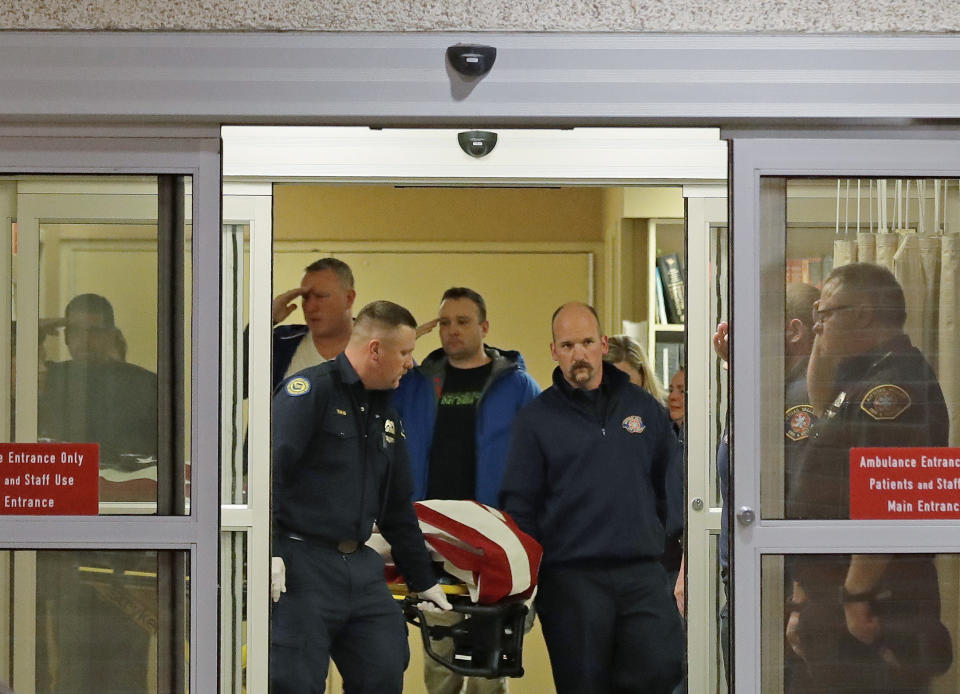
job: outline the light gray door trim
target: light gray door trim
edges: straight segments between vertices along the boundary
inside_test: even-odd
[[[186,120],[223,123],[426,124],[488,125],[705,124],[722,125],[760,121],[805,123],[837,121],[907,123],[909,119],[950,119],[960,117],[960,35],[863,36],[749,35],[370,33],[148,33],[0,32],[0,119],[25,121]],[[480,81],[467,82],[445,64],[445,48],[459,42],[487,43],[499,49],[493,70]]]
[[[786,214],[777,187],[785,189],[784,179],[794,176],[834,176],[858,178],[923,176],[956,178],[960,173],[960,130],[945,130],[928,140],[807,138],[803,139],[751,139],[743,133],[732,140],[731,192],[732,196],[731,277],[737,276],[732,286],[731,327],[733,420],[731,441],[732,507],[757,509],[758,521],[749,526],[731,523],[733,542],[733,580],[734,668],[737,692],[762,692],[759,667],[765,634],[761,628],[760,596],[764,588],[761,575],[762,556],[789,553],[847,553],[861,551],[956,553],[957,521],[800,521],[766,520],[760,516],[760,460],[770,428],[765,403],[771,402],[770,392],[782,391],[782,370],[768,360],[779,348],[761,341],[780,338],[761,326],[775,315],[770,303],[782,302],[782,273],[776,288],[764,270],[783,265],[783,236],[768,222]],[[762,364],[761,368],[736,368],[736,364]],[[762,177],[776,177],[766,186],[761,186]],[[768,228],[762,228],[761,216],[767,218]]]
[[[219,473],[220,207],[220,143],[217,129],[209,130],[204,138],[194,129],[187,138],[136,137],[134,131],[126,131],[127,137],[0,137],[0,174],[183,174],[192,178],[192,272],[191,413],[191,507],[189,516],[175,517],[100,516],[96,517],[0,516],[0,547],[16,549],[176,549],[189,551],[189,567],[191,692],[216,692],[218,684]]]

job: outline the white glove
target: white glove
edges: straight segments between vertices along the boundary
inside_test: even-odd
[[[418,593],[418,597],[424,599],[416,605],[422,612],[438,613],[451,610],[452,606],[446,598],[445,594],[439,584],[436,584],[426,590]]]
[[[273,602],[278,602],[282,593],[286,593],[285,574],[285,565],[282,557],[272,557],[271,562],[271,595]]]

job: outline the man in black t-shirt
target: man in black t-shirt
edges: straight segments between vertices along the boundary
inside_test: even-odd
[[[415,499],[473,499],[495,507],[504,468],[510,430],[516,412],[540,392],[539,386],[526,371],[520,353],[486,346],[483,341],[489,329],[484,300],[476,291],[462,287],[453,287],[443,294],[437,321],[442,348],[434,351],[417,367],[406,374],[395,394],[394,402],[404,422],[413,477]],[[461,690],[463,678],[426,657],[425,662],[425,682],[429,694],[453,694]],[[471,678],[467,682],[467,694],[492,694],[506,691],[504,680]],[[451,623],[462,618],[457,612],[428,617],[432,623]],[[434,643],[434,649],[449,656],[454,646],[449,638]]]

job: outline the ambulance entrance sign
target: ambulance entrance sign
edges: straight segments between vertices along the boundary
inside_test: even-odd
[[[960,448],[886,447],[852,448],[850,452],[850,519],[960,519]]]
[[[0,443],[0,515],[97,515],[99,511],[99,445],[94,443]]]

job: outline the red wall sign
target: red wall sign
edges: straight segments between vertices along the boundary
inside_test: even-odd
[[[891,447],[887,448],[851,448],[850,453],[850,519],[960,519],[960,448]]]
[[[99,511],[99,445],[94,443],[0,443],[0,515],[97,515]]]

